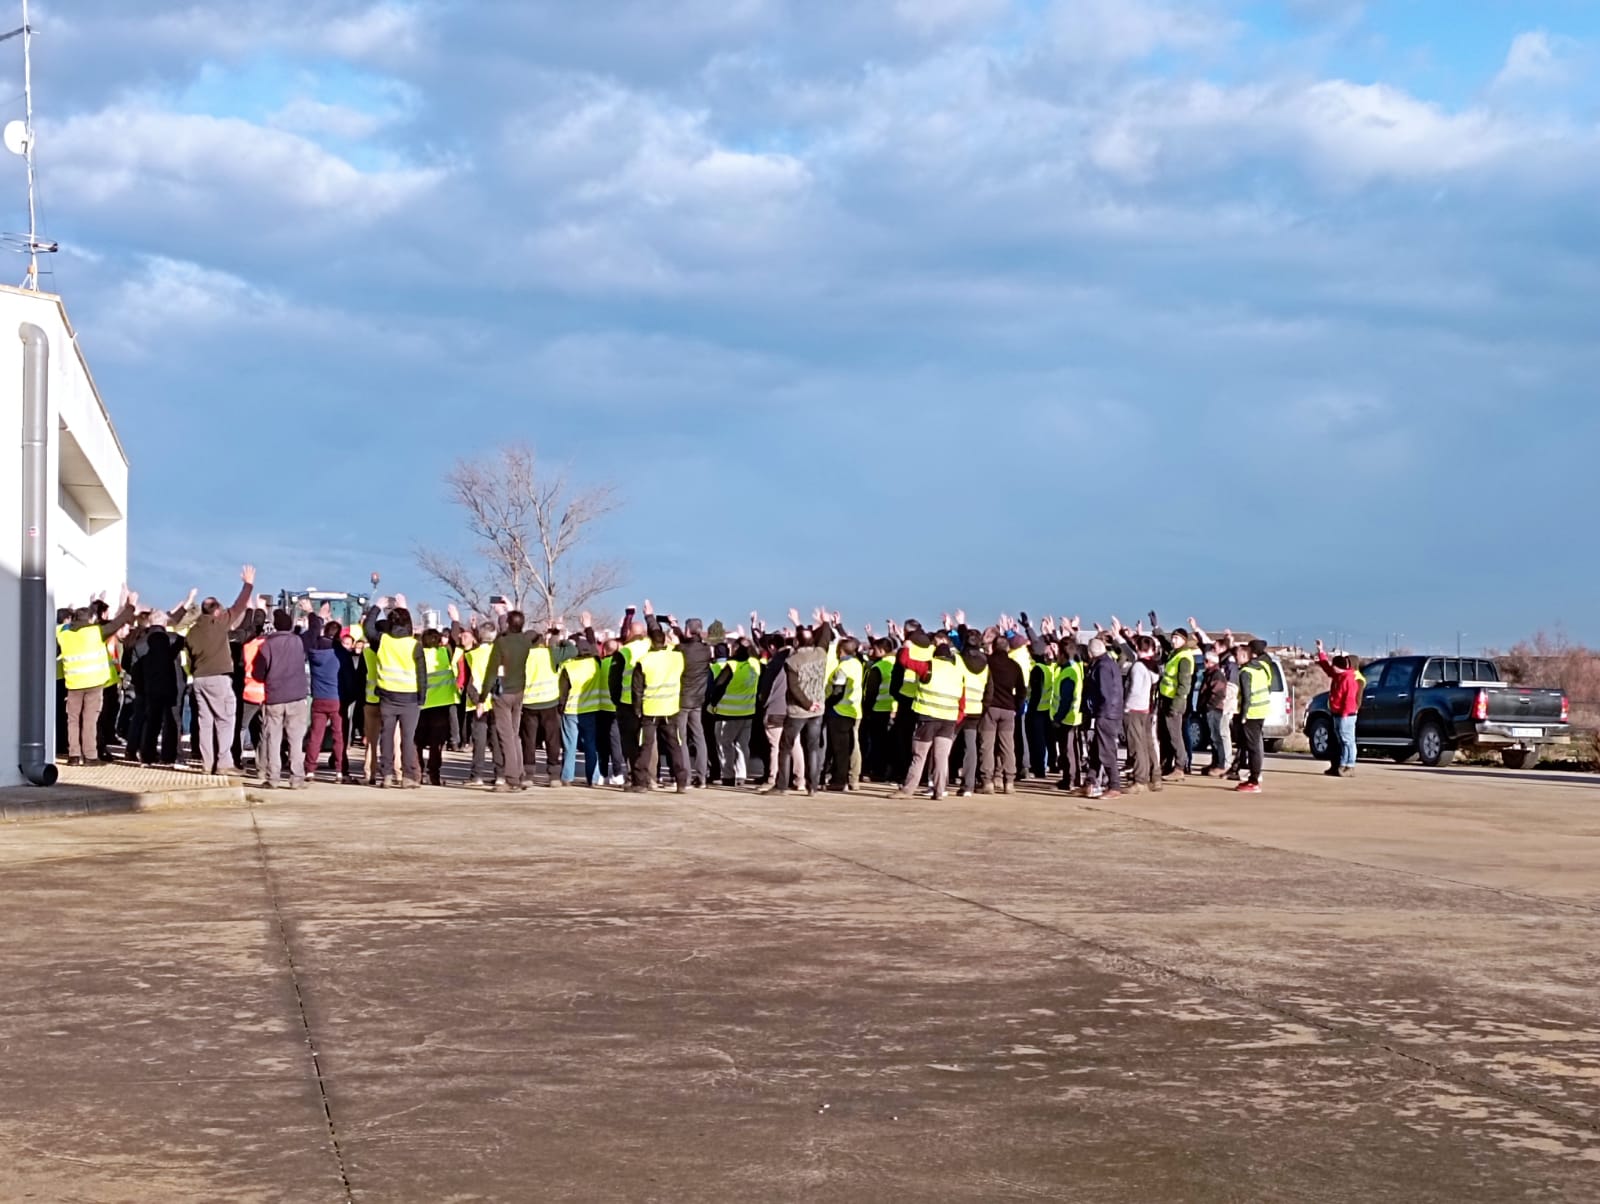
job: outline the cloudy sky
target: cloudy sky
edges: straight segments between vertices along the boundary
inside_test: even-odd
[[[64,245],[50,264],[133,462],[132,564],[146,594],[225,589],[242,559],[259,563],[264,584],[356,588],[377,568],[390,586],[442,601],[413,566],[411,547],[457,540],[438,476],[456,459],[520,439],[624,495],[600,551],[627,564],[626,600],[709,616],[828,603],[860,621],[943,609],[1198,614],[1216,624],[1359,634],[1356,643],[1506,640],[1544,624],[1600,636],[1593,536],[1600,367],[1600,7],[1589,0],[460,0],[40,1],[35,69],[44,232]],[[0,164],[5,229],[26,228],[20,163]],[[10,43],[4,88],[20,95],[18,42]]]

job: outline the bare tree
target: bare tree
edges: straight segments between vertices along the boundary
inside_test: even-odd
[[[570,487],[564,468],[542,469],[532,448],[518,443],[476,460],[460,459],[444,478],[450,498],[462,511],[477,554],[471,563],[433,549],[419,547],[414,551],[418,566],[476,612],[487,614],[489,595],[503,593],[513,608],[526,611],[531,625],[544,624],[569,611],[577,611],[620,584],[620,567],[614,562],[581,560],[594,523],[617,507],[616,495],[609,485],[577,489]]]

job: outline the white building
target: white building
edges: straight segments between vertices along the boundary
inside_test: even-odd
[[[127,574],[127,460],[59,297],[0,285],[0,433],[0,538],[0,687],[0,786],[18,785],[23,779],[18,768],[23,690],[19,667],[21,645],[19,614],[23,560],[25,349],[21,328],[28,323],[43,331],[48,351],[45,472],[47,609],[52,621],[57,607],[86,604],[101,590],[114,607]],[[44,684],[46,757],[52,759],[55,746],[55,648],[52,630],[39,637],[48,645]]]

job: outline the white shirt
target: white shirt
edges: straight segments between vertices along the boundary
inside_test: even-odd
[[[1150,702],[1157,680],[1156,674],[1144,660],[1136,660],[1131,670],[1125,697],[1125,714],[1148,714],[1150,710]]]

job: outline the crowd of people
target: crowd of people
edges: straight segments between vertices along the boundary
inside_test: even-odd
[[[1047,780],[1091,798],[1165,788],[1192,773],[1189,717],[1200,716],[1210,735],[1211,761],[1199,773],[1236,779],[1239,792],[1260,792],[1272,678],[1265,642],[1210,635],[1195,622],[1167,631],[1157,621],[1083,628],[1078,620],[1005,615],[980,628],[959,611],[930,628],[915,619],[853,634],[838,613],[817,609],[807,624],[791,609],[787,626],[768,629],[753,612],[749,624],[712,640],[702,622],[628,608],[615,630],[597,630],[589,613],[571,633],[560,620],[531,630],[524,613],[501,604],[466,621],[450,606],[448,627],[418,630],[404,596],[380,599],[351,627],[303,601],[292,611],[253,597],[255,570],[246,565],[233,603],[191,595],[168,610],[143,610],[127,591],[114,615],[105,599],[57,615],[59,752],[75,765],[110,759],[116,748],[146,765],[176,765],[187,734],[190,761],[207,773],[238,775],[252,757],[257,786],[303,788],[323,764],[334,780],[386,789],[441,785],[446,749],[471,753],[467,783],[507,792],[576,782],[648,792],[665,779],[680,792],[715,786],[775,793],[855,790],[863,781],[891,784],[894,796],[1010,793],[1020,780]],[[1338,687],[1350,664],[1328,665]]]

